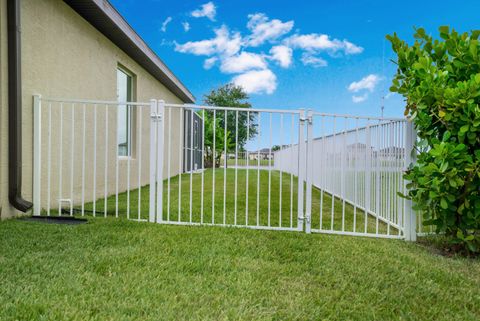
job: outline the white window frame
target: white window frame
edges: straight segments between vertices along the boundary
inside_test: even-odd
[[[134,112],[131,105],[120,105],[119,103],[118,107],[126,108],[127,128],[126,127],[127,150],[125,155],[120,155],[120,148],[118,148],[119,154],[116,156],[120,159],[134,159]],[[127,77],[127,81],[129,80],[130,84],[127,83],[126,96],[127,97],[126,102],[134,102],[135,100],[134,83],[135,79],[135,75],[121,65],[117,65],[116,73],[117,79],[117,101],[125,101],[125,99],[120,99],[119,77],[119,73],[123,73]],[[117,144],[120,145],[119,138],[120,122],[117,115]]]

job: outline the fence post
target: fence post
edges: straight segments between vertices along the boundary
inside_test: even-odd
[[[304,214],[304,193],[305,167],[306,163],[305,160],[306,158],[305,151],[304,126],[306,118],[305,117],[305,110],[300,108],[299,121],[299,130],[298,161],[298,202],[297,206],[298,216],[298,230],[301,231],[303,230]]]
[[[311,110],[308,110],[307,117],[307,133],[306,156],[306,199],[305,222],[305,232],[309,234],[311,233],[311,219],[312,197],[312,187],[313,165],[313,114]]]
[[[416,214],[412,207],[413,205],[411,200],[406,199],[404,203],[404,236],[406,241],[416,241]],[[405,131],[405,171],[409,168],[410,164],[414,163],[416,160],[416,155],[414,151],[414,146],[416,139],[416,133],[412,122],[407,120]],[[406,185],[409,183],[404,179],[404,189],[406,195],[408,191]]]
[[[157,102],[155,99],[151,99],[150,102],[150,179],[149,202],[149,222],[155,222],[156,210],[156,147],[157,115]]]
[[[370,119],[366,120],[368,121],[366,128],[366,160],[365,183],[365,207],[366,213],[370,212],[371,208],[371,175],[372,159],[371,155],[372,151],[371,142],[371,136]]]
[[[33,215],[39,216],[41,211],[41,142],[42,144],[41,135],[41,95],[33,95],[34,121],[34,166],[33,189]]]
[[[165,104],[164,100],[159,100],[157,106],[157,205],[156,222],[160,224],[163,220],[163,172],[164,150],[164,124]]]

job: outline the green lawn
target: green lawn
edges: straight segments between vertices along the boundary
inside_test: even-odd
[[[262,159],[258,160],[254,159],[249,159],[247,163],[247,159],[243,158],[244,159],[237,159],[239,160],[232,159],[228,159],[227,162],[227,167],[230,166],[236,166],[234,165],[243,166],[250,166],[254,167],[258,166],[267,167],[271,166],[272,168],[274,165],[274,160]],[[221,162],[221,166],[224,166],[224,161],[222,158]]]
[[[234,228],[169,226],[108,218],[90,218],[88,224],[73,226],[44,224],[14,220],[0,222],[0,320],[367,320],[480,320],[480,261],[460,258],[447,258],[433,254],[421,245],[392,240],[274,231],[261,231]]]
[[[256,226],[287,227],[297,227],[297,178],[288,174],[274,171],[252,169],[248,171],[248,212],[246,199],[247,191],[247,169],[226,169],[221,168],[215,170],[215,177],[212,169],[206,170],[203,175],[203,189],[202,185],[202,174],[198,173],[192,174],[192,184],[190,184],[190,174],[184,174],[171,178],[169,186],[168,181],[164,181],[163,219],[173,221],[200,223],[230,224]],[[366,223],[368,233],[377,233],[376,218],[357,209],[335,197],[333,216],[333,230],[351,232],[355,231],[364,232]],[[332,197],[324,192],[322,207],[322,230],[332,230]],[[312,199],[312,228],[319,229],[320,225],[321,191],[313,188]],[[147,219],[149,206],[149,186],[141,188],[140,219]],[[130,191],[130,218],[138,218],[138,189]],[[127,194],[122,192],[119,196],[119,216],[123,217],[127,216]],[[378,228],[378,234],[391,234],[398,235],[398,230],[379,221]],[[107,214],[111,216],[115,215],[115,195],[107,199]],[[104,209],[104,199],[99,199],[96,204],[97,215],[103,215]],[[190,185],[192,188],[192,214],[190,218]],[[237,175],[237,197],[235,203],[235,175]],[[92,203],[85,205],[88,211],[93,209]],[[169,194],[170,190],[170,203],[166,202]],[[213,185],[215,181],[215,192],[213,197]],[[203,216],[202,213],[202,192],[203,194]],[[226,193],[224,194],[224,182],[226,187]],[[282,198],[280,202],[280,185]],[[179,194],[181,200],[179,208]],[[223,179],[226,172],[226,180]],[[181,189],[179,183],[181,179]]]

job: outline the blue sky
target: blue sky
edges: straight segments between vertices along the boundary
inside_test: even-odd
[[[389,60],[395,57],[384,35],[396,32],[404,39],[412,42],[413,26],[423,27],[430,33],[436,35],[439,25],[448,25],[460,31],[467,31],[478,28],[480,2],[472,0],[454,2],[450,1],[266,1],[204,1],[110,0],[113,4],[139,34],[192,92],[200,103],[204,94],[223,84],[234,81],[246,87],[250,92],[251,101],[255,107],[278,108],[310,108],[321,112],[379,116],[383,89],[388,94],[388,88],[396,67]],[[385,101],[385,116],[401,116],[403,112],[402,97],[387,94]]]

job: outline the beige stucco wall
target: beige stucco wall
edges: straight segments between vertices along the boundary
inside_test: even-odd
[[[22,57],[23,101],[22,125],[23,143],[23,197],[32,201],[33,183],[33,95],[40,94],[45,97],[115,101],[117,88],[116,71],[119,63],[135,74],[136,102],[149,102],[150,98],[163,99],[168,102],[181,103],[179,99],[146,71],[63,2],[59,0],[23,0],[21,9],[22,31]],[[53,103],[51,129],[50,206],[58,207],[57,198],[70,198],[72,193],[74,201],[78,204],[82,197],[83,139],[83,104],[74,105],[74,137],[72,141],[72,105]],[[117,134],[116,121],[116,106],[97,105],[97,129],[96,162],[94,162],[94,105],[87,103],[85,115],[86,132],[85,139],[85,201],[93,200],[94,170],[96,164],[96,198],[103,197],[105,190],[105,175],[107,178],[107,194],[114,194],[116,187],[116,138]],[[149,107],[135,107],[134,155],[130,160],[130,186],[138,186],[139,158],[142,166],[140,181],[141,186],[149,182],[149,164],[150,112]],[[49,103],[42,102],[42,208],[46,207],[48,198],[47,187],[48,181]],[[165,142],[171,141],[172,150],[171,167],[171,175],[177,175],[180,163],[178,157],[181,146],[179,133],[180,113],[177,109],[172,114],[172,134],[168,137],[169,129],[166,130]],[[122,158],[119,162],[119,191],[125,191],[127,183],[127,160]],[[106,142],[106,109],[108,109],[108,142]],[[7,216],[13,213],[9,207],[1,216]],[[63,119],[63,133],[60,132],[60,119]],[[62,185],[58,184],[61,167]],[[142,143],[142,153],[139,152],[140,139]],[[71,173],[73,151],[73,180]],[[165,178],[167,162],[165,160],[164,168]],[[2,151],[2,167],[5,164]],[[140,132],[140,117],[143,127]],[[63,107],[63,117],[59,109]],[[164,122],[168,126],[168,118]],[[2,134],[2,144],[5,139]],[[73,181],[73,194],[71,191]]]

